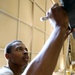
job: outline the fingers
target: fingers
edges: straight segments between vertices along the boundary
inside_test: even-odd
[[[49,16],[51,12],[51,10],[59,6],[59,5],[60,4],[56,3],[46,12],[46,16]]]
[[[68,16],[66,12],[62,7],[61,5],[60,7],[58,3],[55,3],[49,10],[46,14],[46,18],[47,16],[49,20],[52,25],[57,26],[55,25],[61,26],[65,28],[69,27],[68,26],[68,22],[69,22]]]
[[[67,38],[70,34],[70,33],[74,32],[70,29],[67,29],[67,31],[65,35],[65,41]]]
[[[75,32],[75,28],[73,28],[72,31]]]
[[[55,8],[59,6],[59,5],[60,4],[56,3],[51,7],[54,8]]]
[[[71,29],[68,29],[65,35],[65,40],[68,36],[69,35],[71,34],[69,33],[75,32],[75,28]]]

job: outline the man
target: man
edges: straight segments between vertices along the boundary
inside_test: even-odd
[[[16,40],[12,42],[7,45],[5,49],[5,56],[8,60],[8,64],[7,62],[8,65],[1,68],[3,69],[0,69],[0,75],[21,75],[25,67],[27,66],[29,58],[28,53],[28,51],[24,44],[23,45],[22,41]]]
[[[1,75],[21,75],[21,74],[23,71],[25,67],[26,66],[27,66],[24,72],[24,75],[52,75],[53,72],[55,68],[57,61],[57,60],[59,56],[60,51],[65,40],[69,33],[70,35],[71,31],[69,30],[68,29],[68,23],[69,23],[67,14],[63,8],[57,4],[54,4],[51,8],[47,13],[47,17],[51,18],[50,19],[49,18],[50,24],[51,22],[54,27],[54,29],[52,33],[47,41],[38,55],[30,62],[28,66],[27,65],[29,57],[28,58],[28,53],[27,49],[22,42],[16,41],[17,42],[12,42],[11,45],[12,46],[10,50],[10,47],[8,48],[10,52],[6,52],[5,55],[8,60],[8,68],[9,72],[8,70],[5,74],[2,72],[2,74],[0,74]],[[8,47],[10,45],[9,43]],[[2,70],[0,70],[1,73]],[[6,49],[7,51],[7,46]]]

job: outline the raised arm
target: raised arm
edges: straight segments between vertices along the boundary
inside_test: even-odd
[[[25,75],[52,75],[53,72],[55,68],[59,55],[60,52],[63,44],[64,42],[65,36],[67,32],[68,26],[68,18],[67,14],[62,7],[57,5],[56,3],[55,5],[51,7],[51,9],[47,12],[48,14],[46,15],[50,17],[49,21],[50,19],[50,23],[52,23],[54,27],[54,29],[48,40],[46,42],[39,54],[33,59],[27,67],[25,71]]]

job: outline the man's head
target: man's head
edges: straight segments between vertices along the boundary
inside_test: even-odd
[[[19,40],[14,40],[16,41],[13,41],[6,46],[5,49],[5,57],[9,60],[7,61],[11,64],[21,65],[25,66],[24,65],[26,66],[28,63],[29,58],[28,54],[28,50],[27,49],[23,43],[23,42]]]
[[[11,53],[11,49],[12,49],[14,43],[18,42],[22,42],[21,43],[23,42],[19,40],[15,40],[11,42],[6,45],[5,50],[5,55],[6,53],[10,54]]]

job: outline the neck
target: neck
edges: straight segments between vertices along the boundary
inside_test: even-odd
[[[12,63],[7,63],[9,64],[8,67],[13,71],[14,75],[21,75],[21,74],[23,71],[24,70],[24,66],[19,65]]]

